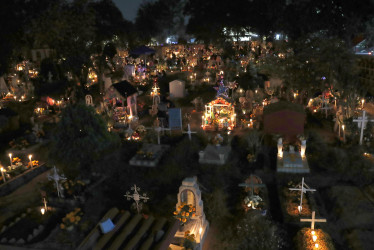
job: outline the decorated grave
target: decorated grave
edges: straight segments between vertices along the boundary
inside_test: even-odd
[[[279,137],[277,147],[277,172],[294,173],[309,173],[310,171],[308,164],[307,157],[305,153],[306,149],[306,140],[301,139],[301,144],[298,148],[298,145],[288,145],[288,150],[283,144],[283,139]],[[297,148],[295,151],[295,146]]]
[[[242,205],[243,209],[247,212],[250,210],[257,210],[261,211],[263,215],[266,215],[268,201],[267,198],[268,197],[267,192],[266,185],[262,183],[262,182],[261,178],[255,175],[250,175],[245,181],[244,183],[240,183],[239,186],[245,188],[245,192],[247,193],[243,200]]]
[[[205,112],[202,118],[202,128],[205,130],[221,130],[225,129],[232,130],[236,125],[236,118],[235,109],[232,103],[226,101],[223,97],[219,97],[206,105],[205,106]]]
[[[141,149],[137,152],[135,156],[134,156],[129,160],[130,165],[136,166],[155,167],[157,166],[163,155],[170,147],[169,145],[165,145],[157,144],[159,145],[153,144],[144,144]]]
[[[199,152],[199,163],[202,164],[209,164],[222,165],[226,164],[230,154],[231,150],[231,146],[227,145],[221,145],[222,141],[223,143],[223,139],[218,133],[213,139],[213,146],[212,144],[208,144],[204,150]]]
[[[335,248],[332,240],[330,236],[325,232],[321,229],[316,229],[312,230],[311,228],[302,228],[297,234],[294,240],[295,242],[295,249],[300,250],[308,250],[323,249],[334,250]]]
[[[182,181],[182,184],[179,188],[178,198],[178,202],[176,205],[176,210],[174,213],[175,217],[180,221],[180,225],[179,229],[175,234],[172,246],[178,245],[186,239],[186,237],[190,237],[194,242],[198,243],[201,250],[203,245],[209,229],[209,222],[207,221],[205,216],[203,202],[201,198],[201,192],[198,185],[196,176],[192,177],[186,178]]]
[[[304,178],[302,178],[301,182],[297,184],[298,182],[290,181],[285,185],[281,185],[278,187],[280,191],[280,198],[282,210],[285,220],[289,222],[296,222],[302,216],[311,216],[312,210],[316,208],[315,201],[314,197],[313,197],[312,193],[316,191],[315,189],[311,188],[304,182]]]
[[[63,215],[61,211],[52,207],[48,207],[47,211],[43,211],[42,214],[39,206],[35,208],[29,208],[25,211],[14,217],[9,219],[3,223],[0,234],[0,248],[5,249],[7,244],[14,245],[23,245],[32,244],[41,241],[47,237],[53,229],[57,226]]]

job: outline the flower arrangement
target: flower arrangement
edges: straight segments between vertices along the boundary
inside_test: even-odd
[[[185,203],[181,203],[183,204],[178,207],[177,211],[174,211],[175,218],[181,221],[183,225],[189,221],[192,218],[196,216],[196,208],[190,204],[188,205]]]
[[[223,142],[223,137],[219,134],[217,134],[212,140],[212,144],[215,145],[221,145]]]
[[[29,161],[27,166],[28,168],[31,167],[37,167],[39,165],[39,161],[35,160],[31,161],[31,165]]]
[[[80,180],[75,181],[69,180],[68,180],[63,183],[63,187],[68,195],[77,195],[81,192],[82,192],[84,187],[87,184]]]
[[[61,229],[71,231],[81,220],[82,215],[83,217],[83,211],[82,213],[81,208],[77,207],[79,208],[76,208],[65,216],[62,220],[62,222],[60,225],[60,227]]]
[[[19,150],[23,149],[29,146],[29,144],[27,140],[23,138],[20,138],[20,139],[16,141],[14,138],[13,140],[9,142],[9,146],[12,148],[15,148]]]
[[[138,152],[137,150],[137,155],[141,157],[141,158],[148,159],[153,159],[154,156],[153,152],[145,152],[141,150],[139,150]]]

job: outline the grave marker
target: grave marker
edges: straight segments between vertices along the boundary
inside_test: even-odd
[[[302,182],[294,188],[289,188],[289,190],[294,191],[301,191],[300,203],[300,207],[299,205],[298,209],[300,213],[302,209],[302,205],[303,193],[307,194],[306,193],[307,191],[312,192],[316,191],[316,189],[311,189],[304,181],[304,177],[302,177]]]
[[[327,222],[327,220],[323,218],[317,219],[315,217],[315,211],[312,211],[312,218],[310,219],[302,218],[301,217],[300,222],[311,222],[311,229],[314,230],[315,221],[316,222]]]
[[[366,117],[366,112],[367,111],[363,110],[363,114],[362,117],[358,117],[357,119],[353,119],[353,122],[357,122],[359,128],[361,128],[360,133],[360,139],[359,144],[362,145],[363,137],[363,132],[366,127],[366,123],[370,121],[370,122],[374,122],[374,119],[369,120],[367,116]]]

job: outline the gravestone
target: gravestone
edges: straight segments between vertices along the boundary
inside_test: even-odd
[[[196,216],[191,218],[191,221],[182,229],[178,230],[175,236],[177,238],[184,238],[184,232],[188,230],[190,231],[190,234],[194,234],[196,237],[196,243],[200,244],[201,249],[208,231],[209,229],[209,223],[206,219],[204,211],[204,207],[200,189],[197,181],[197,177],[195,176],[186,178],[182,181],[182,185],[179,188],[179,192],[177,197],[178,201],[176,205],[176,211],[181,204],[193,205],[196,209]],[[199,230],[201,227],[201,235],[199,235]]]
[[[89,106],[94,106],[93,103],[93,99],[91,95],[86,95],[85,97],[86,105]]]

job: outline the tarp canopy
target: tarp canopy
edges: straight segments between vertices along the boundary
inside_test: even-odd
[[[128,53],[131,55],[137,56],[144,55],[154,54],[156,51],[146,46],[141,46],[137,48],[136,48]]]

